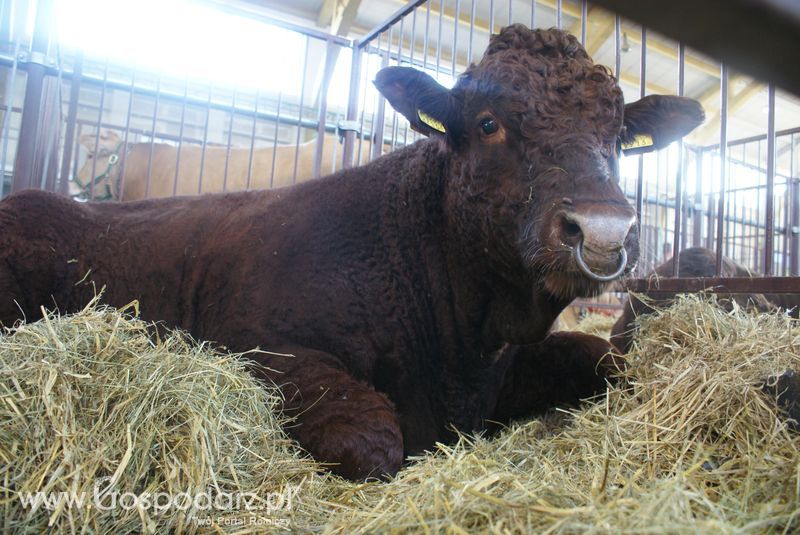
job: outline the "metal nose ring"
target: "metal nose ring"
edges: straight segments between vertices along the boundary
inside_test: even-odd
[[[621,248],[619,255],[619,264],[614,273],[607,275],[600,275],[593,273],[584,260],[582,250],[583,242],[582,238],[574,249],[573,247],[573,255],[579,268],[585,275],[591,279],[602,282],[609,282],[614,280],[622,274],[627,264],[627,253],[624,247]]]

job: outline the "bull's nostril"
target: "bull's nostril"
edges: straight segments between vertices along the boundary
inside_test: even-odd
[[[581,232],[580,227],[576,224],[572,222],[565,222],[564,229],[567,235],[571,237],[576,237],[580,236]]]
[[[582,236],[582,228],[576,223],[563,218],[561,222],[562,237],[563,241],[572,246],[576,245]]]

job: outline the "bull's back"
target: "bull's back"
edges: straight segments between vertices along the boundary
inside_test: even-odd
[[[80,203],[49,193],[31,190],[15,194],[0,202],[0,225],[5,230],[0,237],[0,322],[8,326],[18,319],[37,319],[41,316],[40,307],[57,308],[62,312],[74,312],[86,305],[96,292],[103,290],[105,303],[120,307],[137,298],[142,303],[144,316],[149,319],[160,319],[173,326],[183,326],[182,307],[191,288],[187,288],[187,269],[205,237],[227,217],[238,200],[222,196],[155,199],[130,203]]]

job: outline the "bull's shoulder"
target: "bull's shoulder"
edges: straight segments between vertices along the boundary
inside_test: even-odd
[[[66,218],[67,219],[78,217],[84,210],[81,204],[57,194],[40,190],[24,190],[13,194],[0,201],[0,220],[4,223],[21,223],[23,219],[32,222]]]
[[[1,201],[5,206],[12,205],[24,205],[28,203],[57,202],[65,201],[68,202],[73,202],[64,197],[51,192],[35,189],[27,189],[12,194]]]

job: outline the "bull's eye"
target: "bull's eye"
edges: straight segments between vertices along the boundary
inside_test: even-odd
[[[499,126],[496,120],[487,117],[481,120],[479,124],[482,132],[485,135],[491,135],[495,133],[499,130]]]

